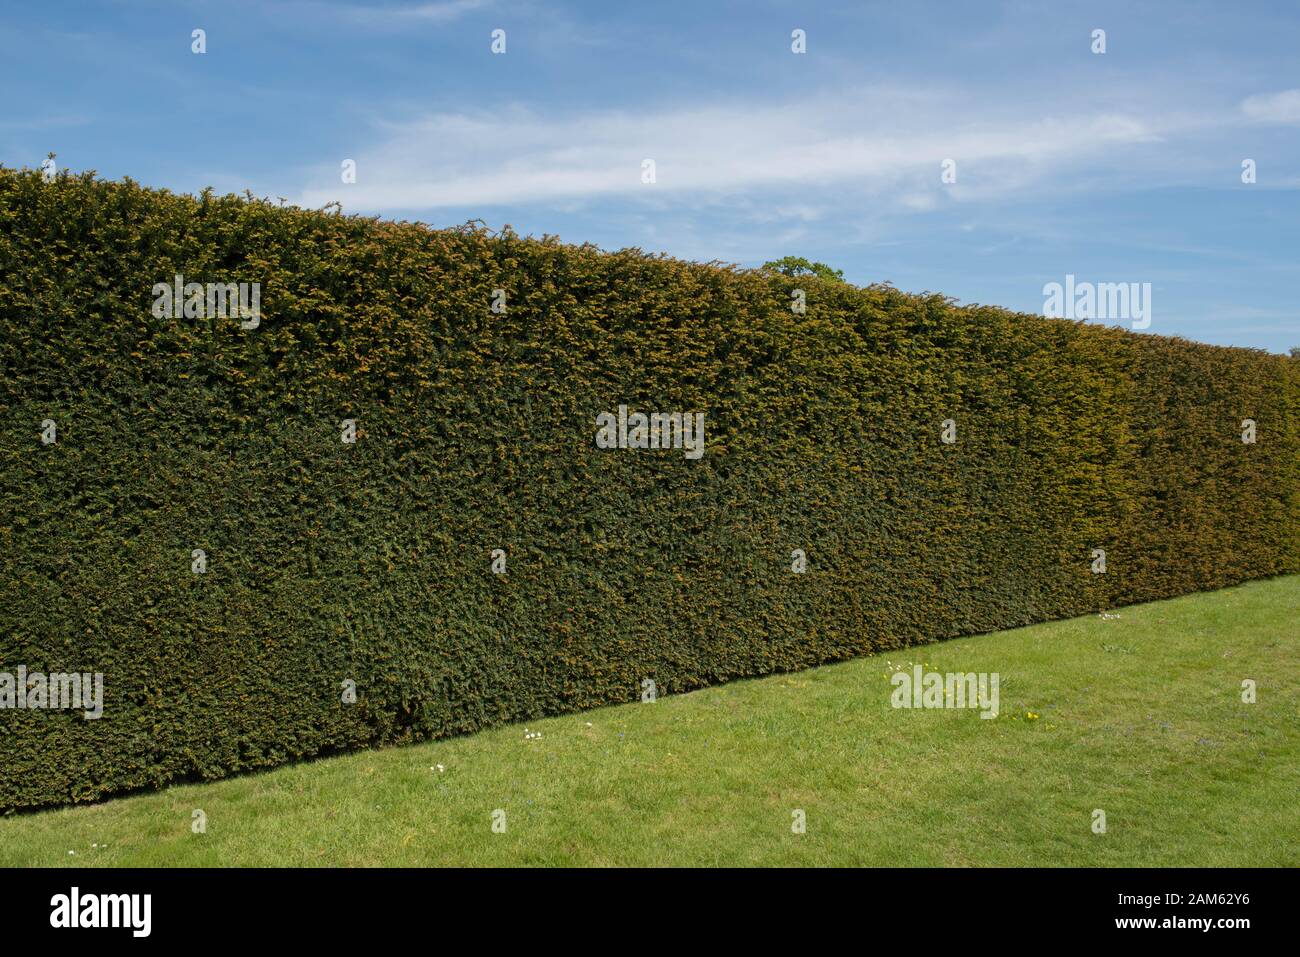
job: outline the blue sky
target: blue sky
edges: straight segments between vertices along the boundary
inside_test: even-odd
[[[0,36],[0,164],[36,167],[52,149],[61,166],[178,190],[244,191],[314,207],[340,200],[345,210],[446,225],[477,218],[528,233],[749,265],[800,254],[842,268],[847,278],[1040,313],[1047,282],[1151,282],[1151,333],[1280,351],[1300,345],[1300,3],[1117,2],[892,3],[538,3],[509,0],[212,2],[124,2],[7,4]],[[195,28],[206,30],[207,53],[190,52]],[[344,159],[357,161],[357,182],[340,182]],[[806,31],[807,53],[790,52],[794,29]],[[490,51],[494,29],[505,29],[506,53]],[[1094,29],[1106,30],[1106,53],[1092,53]],[[1256,183],[1241,182],[1244,159],[1256,161]],[[941,182],[943,160],[956,162],[956,183]],[[642,183],[642,160],[655,160],[655,183]]]

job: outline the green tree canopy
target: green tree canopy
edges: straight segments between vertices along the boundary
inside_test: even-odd
[[[764,271],[780,273],[787,276],[794,277],[809,275],[832,281],[844,282],[842,271],[820,262],[811,262],[803,257],[787,256],[780,259],[767,262],[761,267]]]

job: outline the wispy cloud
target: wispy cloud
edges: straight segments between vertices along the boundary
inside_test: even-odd
[[[57,114],[22,118],[0,119],[0,131],[39,131],[84,126],[93,121],[89,116],[81,114]]]
[[[440,22],[452,20],[485,6],[485,0],[443,0],[443,2],[422,3],[412,7],[391,8],[391,15],[402,18]]]
[[[331,13],[355,25],[374,27],[408,27],[422,22],[434,24],[448,23],[489,6],[489,0],[438,0],[431,2],[405,5],[392,3],[376,5],[337,2],[329,3],[311,2],[311,6],[319,12]]]
[[[890,192],[906,207],[924,211],[939,202],[940,164],[950,157],[958,163],[958,187],[948,194],[983,195],[1049,177],[1060,168],[1103,157],[1113,162],[1116,148],[1159,140],[1166,127],[1144,117],[1119,113],[991,117],[987,110],[977,123],[958,96],[873,88],[814,107],[804,101],[789,104],[737,103],[636,113],[609,111],[555,117],[519,108],[492,114],[441,113],[379,128],[376,146],[358,156],[358,183],[339,189],[337,168],[319,170],[300,197],[305,206],[342,198],[349,208],[378,211],[593,199],[621,195],[650,199],[684,198],[695,194],[732,195],[763,187],[848,187],[860,196]],[[642,183],[643,160],[655,162],[656,183]]]
[[[1289,89],[1280,92],[1250,96],[1242,104],[1242,110],[1250,118],[1259,122],[1279,124],[1300,124],[1300,89]]]

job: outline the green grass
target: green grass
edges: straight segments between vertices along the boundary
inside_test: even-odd
[[[1118,611],[1118,620],[1095,616],[945,642],[816,669],[538,722],[492,730],[466,738],[348,755],[215,783],[187,785],[103,804],[0,818],[0,865],[870,865],[1295,866],[1300,863],[1300,666],[1300,575]],[[999,672],[1001,714],[983,721],[977,711],[892,709],[888,673],[917,661],[936,671]],[[791,833],[792,810],[806,811],[807,833]],[[190,832],[194,808],[207,814],[206,834]],[[1256,680],[1258,702],[1242,703],[1241,683]],[[1092,833],[1092,811],[1106,811],[1107,834]],[[492,833],[491,813],[506,810],[507,832]]]

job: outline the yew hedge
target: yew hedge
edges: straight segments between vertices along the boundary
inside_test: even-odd
[[[56,710],[0,710],[0,808],[28,808],[253,769],[338,750],[437,736],[638,698],[648,677],[662,694],[964,634],[996,630],[1300,570],[1300,361],[949,301],[945,297],[755,272],[467,228],[440,230],[226,196],[186,196],[83,176],[0,169],[0,671],[104,673],[103,718]],[[707,413],[704,455],[596,447],[597,416],[618,408]],[[260,323],[154,314],[155,286],[180,274],[190,281],[261,283]],[[356,444],[341,442],[342,420],[356,420]],[[793,289],[805,289],[807,312],[791,311]],[[956,443],[940,441],[945,419],[956,422]],[[807,553],[807,572],[792,571],[794,549]],[[207,572],[193,572],[194,549],[207,553]],[[1256,422],[1257,441],[1242,442],[1244,419]],[[493,573],[493,549],[505,551],[505,574]],[[1106,573],[1093,572],[1097,548],[1106,550]]]

